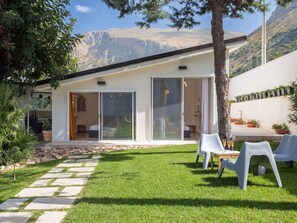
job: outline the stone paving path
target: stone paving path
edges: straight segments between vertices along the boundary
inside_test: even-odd
[[[42,176],[28,187],[17,193],[14,197],[9,199],[0,205],[0,223],[24,223],[30,220],[35,215],[41,211],[41,214],[38,214],[36,223],[61,223],[67,214],[67,209],[71,208],[73,204],[78,197],[87,181],[93,172],[99,161],[99,155],[75,155],[67,157],[69,158],[62,163],[61,163],[44,175]]]

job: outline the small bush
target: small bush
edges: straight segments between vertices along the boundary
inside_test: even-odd
[[[289,115],[289,122],[291,123],[295,123],[293,124],[297,125],[297,82],[293,82],[292,85],[292,92],[290,96],[290,99],[291,105],[290,109],[292,113],[290,114]]]
[[[272,125],[272,129],[277,129],[286,130],[290,129],[288,127],[285,123],[281,124],[274,124]]]

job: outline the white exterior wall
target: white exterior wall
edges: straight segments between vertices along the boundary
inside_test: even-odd
[[[230,84],[230,94],[229,92],[230,99],[235,99],[235,96],[272,89],[281,85],[285,86],[291,84],[291,82],[296,80],[297,76],[297,51],[296,51],[272,61],[231,79]],[[283,96],[281,97],[276,97],[256,100],[234,103],[231,106],[231,117],[235,118],[239,118],[240,114],[239,110],[242,110],[242,117],[244,120],[251,119],[259,120],[261,127],[267,128],[271,128],[272,124],[276,123],[280,124],[285,122],[289,127],[291,134],[297,134],[297,127],[293,124],[289,124],[288,119],[290,104],[288,96]]]
[[[297,78],[297,51],[293,52],[275,60],[269,62],[263,65],[235,77],[231,79],[230,84],[230,88],[229,95],[230,99],[234,99],[238,95],[248,94],[249,93],[263,91],[268,89],[272,89],[281,85],[285,86],[288,85]]]
[[[109,76],[101,77],[94,79],[70,84],[66,84],[52,91],[53,107],[53,111],[52,115],[53,123],[52,127],[53,133],[53,142],[68,141],[69,139],[69,125],[68,121],[69,107],[69,92],[103,92],[136,91],[136,139],[138,141],[143,141],[150,140],[151,123],[151,77],[179,77],[196,78],[209,77],[213,76],[213,54],[211,53],[201,55],[180,60],[152,66],[147,68],[143,68],[130,71],[125,71]],[[187,70],[178,70],[179,65],[187,66]],[[97,85],[97,81],[106,81],[106,85]]]

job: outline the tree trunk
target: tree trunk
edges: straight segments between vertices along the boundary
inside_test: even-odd
[[[13,166],[13,176],[14,182],[16,179],[15,166],[14,164]]]
[[[213,0],[209,1],[211,5],[212,9],[212,20],[211,22],[212,26],[211,31],[213,43],[214,53],[215,80],[216,87],[217,101],[218,120],[219,134],[221,138],[225,139],[231,137],[230,113],[229,110],[229,78],[226,72],[226,46],[224,42],[223,17],[224,3],[226,2],[223,0]]]

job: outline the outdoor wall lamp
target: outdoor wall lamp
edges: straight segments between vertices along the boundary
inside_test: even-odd
[[[187,66],[179,66],[178,69],[181,70],[187,70]]]
[[[105,85],[107,83],[104,81],[97,81],[97,85]]]

